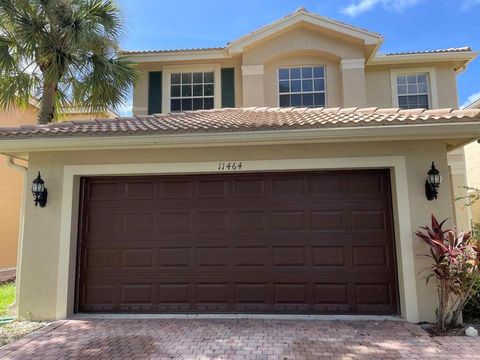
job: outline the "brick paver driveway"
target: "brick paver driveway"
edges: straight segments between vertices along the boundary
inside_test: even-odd
[[[117,320],[90,319],[57,322],[42,330],[5,347],[0,350],[0,358],[5,359],[207,359],[434,359],[480,359],[480,340],[476,338],[456,337],[431,339],[419,327],[405,322],[385,321],[378,322],[368,321],[327,321],[305,320],[206,320],[200,319],[152,320]]]

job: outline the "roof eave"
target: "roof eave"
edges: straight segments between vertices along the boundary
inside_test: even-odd
[[[226,59],[231,58],[231,56],[226,48],[221,50],[193,51],[177,51],[142,53],[125,53],[122,55],[125,60],[130,61],[137,63],[160,62],[174,61],[197,60],[207,60]]]
[[[463,67],[465,67],[469,62],[473,60],[478,56],[479,52],[470,51],[465,52],[437,53],[414,54],[392,55],[377,55],[367,62],[366,66],[372,66],[396,64],[420,63],[423,62],[462,62],[464,63]]]
[[[262,145],[296,143],[323,143],[373,141],[400,141],[438,139],[454,139],[473,140],[480,137],[480,122],[459,122],[453,123],[410,125],[365,126],[333,128],[316,128],[239,132],[190,133],[184,134],[150,135],[118,136],[82,136],[74,137],[70,136],[62,137],[33,137],[9,140],[5,139],[0,140],[0,153],[11,155],[22,153],[54,151],[103,150],[143,148],[173,148]]]

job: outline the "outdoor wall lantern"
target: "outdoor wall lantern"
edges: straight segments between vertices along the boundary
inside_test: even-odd
[[[442,181],[442,177],[439,172],[436,168],[434,163],[432,160],[432,165],[430,170],[428,171],[427,175],[427,179],[425,184],[426,196],[429,201],[431,201],[438,198],[438,189],[439,188]]]
[[[48,193],[46,188],[45,187],[43,179],[41,178],[40,171],[37,176],[33,181],[32,186],[32,193],[34,198],[34,202],[35,206],[45,207],[47,202]]]

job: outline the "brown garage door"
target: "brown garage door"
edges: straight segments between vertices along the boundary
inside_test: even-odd
[[[389,172],[385,170],[347,171],[169,176],[90,178],[83,179],[83,199],[80,232],[77,309],[82,312],[215,312],[398,314]]]

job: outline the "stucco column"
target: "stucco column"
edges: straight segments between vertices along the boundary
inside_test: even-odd
[[[361,59],[345,59],[340,62],[340,68],[342,81],[343,101],[343,107],[366,107],[367,103],[366,98],[365,64],[365,61],[362,57]]]
[[[242,65],[243,91],[243,106],[246,107],[260,106],[261,107],[265,106],[264,95],[264,65]]]
[[[453,207],[455,223],[458,229],[464,231],[471,230],[471,208],[465,205],[466,201],[464,200],[454,200],[458,198],[468,196],[468,191],[464,188],[467,184],[467,179],[465,157],[465,153],[464,148],[460,148],[454,151],[453,151],[448,154],[449,176],[450,176]]]

